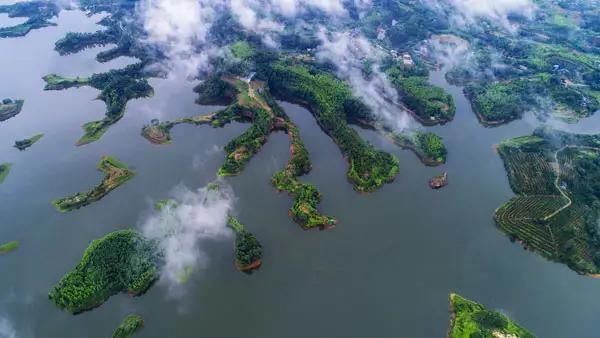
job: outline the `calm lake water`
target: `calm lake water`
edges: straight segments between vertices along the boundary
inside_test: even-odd
[[[74,317],[60,310],[47,299],[49,289],[77,263],[90,241],[117,229],[138,226],[154,200],[165,198],[179,184],[196,190],[212,180],[225,155],[216,150],[248,127],[236,123],[223,129],[179,125],[173,131],[173,145],[161,147],[151,145],[139,135],[141,127],[153,118],[169,119],[211,111],[215,108],[194,105],[193,82],[154,79],[155,97],[130,103],[125,117],[99,141],[83,147],[75,147],[83,123],[103,117],[104,103],[93,100],[99,92],[89,88],[44,93],[42,76],[51,72],[74,77],[121,67],[134,61],[123,57],[104,65],[93,60],[98,48],[74,55],[61,57],[53,49],[54,42],[70,31],[95,31],[99,15],[91,18],[74,11],[61,13],[57,26],[34,31],[24,38],[0,40],[0,96],[27,100],[21,115],[0,124],[0,162],[14,162],[12,171],[0,188],[0,241],[21,240],[21,248],[0,258],[0,321],[13,327],[18,338],[43,337],[108,337],[126,314],[137,311],[147,322],[139,337],[346,337],[444,337],[448,326],[448,293],[455,292],[504,312],[542,338],[597,337],[600,329],[600,281],[578,275],[562,265],[551,263],[513,243],[493,225],[492,211],[513,195],[494,145],[507,138],[529,134],[539,122],[531,117],[495,129],[481,127],[459,88],[447,85],[441,73],[433,73],[432,81],[447,88],[457,100],[457,115],[453,123],[431,129],[443,136],[450,152],[448,163],[440,168],[425,168],[410,151],[402,151],[374,132],[360,131],[373,144],[400,157],[401,171],[396,181],[371,195],[355,194],[345,177],[347,165],[336,146],[319,128],[307,110],[287,103],[281,104],[300,129],[315,165],[312,173],[303,179],[315,183],[325,196],[320,210],[339,219],[339,226],[329,231],[303,231],[286,215],[292,201],[287,195],[276,193],[269,182],[273,173],[284,166],[288,158],[288,139],[283,133],[272,135],[263,150],[250,162],[242,176],[228,179],[237,197],[236,210],[241,221],[260,239],[265,248],[264,266],[251,276],[237,272],[232,264],[233,254],[231,240],[202,243],[210,263],[194,272],[182,297],[175,297],[160,283],[142,297],[115,296],[97,309]],[[98,202],[69,214],[55,212],[49,201],[95,186],[103,176],[94,168],[100,157],[111,153],[138,171],[136,177]],[[431,191],[426,184],[431,176],[448,170],[451,185],[440,191]],[[12,148],[13,141],[41,132],[46,136],[24,153]],[[564,128],[582,132],[600,131],[598,116]]]

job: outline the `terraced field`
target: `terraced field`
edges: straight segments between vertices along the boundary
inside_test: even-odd
[[[519,196],[512,199],[505,204],[496,211],[496,220],[500,228],[508,234],[517,238],[524,242],[533,249],[542,253],[546,256],[552,257],[556,257],[558,250],[557,243],[552,231],[552,228],[549,222],[542,220],[546,215],[553,212],[562,206],[564,203],[562,196],[542,195],[534,195],[532,196]]]
[[[496,210],[495,219],[498,227],[509,235],[512,240],[518,240],[527,248],[534,250],[549,259],[566,264],[572,269],[580,273],[598,273],[600,269],[600,238],[596,224],[599,215],[600,195],[600,149],[593,146],[600,136],[582,135],[574,135],[540,128],[531,136],[510,140],[500,145],[498,151],[504,162],[512,189],[517,195]]]
[[[539,152],[531,152],[523,151],[518,148],[500,146],[499,152],[503,158],[511,186],[514,192],[520,194],[529,194],[550,195],[558,193],[553,183],[554,179],[556,175],[554,170],[543,154]]]

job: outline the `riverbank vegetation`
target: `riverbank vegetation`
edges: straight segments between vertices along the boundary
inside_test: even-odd
[[[497,337],[514,338],[536,338],[533,334],[521,327],[505,315],[499,312],[490,310],[479,304],[464,298],[459,295],[452,293],[450,297],[451,320],[448,335],[449,338]]]
[[[22,151],[30,147],[41,139],[44,135],[42,134],[37,134],[29,138],[22,140],[15,141],[14,147]]]
[[[0,122],[5,121],[19,114],[21,111],[24,104],[24,100],[17,100],[13,101],[12,99],[6,98],[0,102]]]
[[[96,167],[105,174],[105,176],[100,184],[91,190],[86,192],[81,192],[69,197],[64,198],[53,201],[52,203],[58,211],[65,212],[74,210],[90,204],[99,200],[105,196],[111,191],[133,178],[135,172],[129,169],[125,164],[110,156],[104,156]]]
[[[133,335],[135,333],[142,329],[144,325],[144,321],[142,317],[136,314],[131,314],[124,318],[124,319],[121,323],[113,333],[111,338],[131,338]]]
[[[512,240],[519,240],[526,248],[536,251],[548,259],[563,263],[579,273],[595,274],[600,272],[600,237],[597,226],[597,220],[600,210],[600,135],[576,135],[540,127],[530,136],[521,137],[503,142],[497,149],[504,163],[512,189],[517,195],[496,210],[495,218],[499,228],[508,234]]]
[[[0,165],[0,184],[3,183],[7,176],[9,175],[11,167],[12,167],[12,163],[3,163],[1,164]]]
[[[4,38],[21,37],[26,35],[32,30],[56,25],[53,21],[49,21],[59,14],[60,10],[57,4],[51,1],[27,1],[25,2],[19,2],[8,5],[0,5],[0,13],[6,13],[11,18],[26,18],[27,20],[23,23],[8,27],[0,27],[0,38]]]
[[[126,292],[134,296],[143,294],[158,277],[158,264],[160,256],[154,243],[149,241],[133,230],[120,230],[111,233],[100,239],[93,241],[85,251],[80,262],[55,285],[49,293],[49,299],[59,307],[74,314],[89,310],[101,305],[112,296],[121,292]]]
[[[249,272],[260,267],[262,263],[262,257],[263,253],[262,246],[255,236],[246,230],[236,217],[229,217],[228,224],[234,231],[236,236],[235,241],[235,265],[240,271]]]
[[[19,248],[20,242],[18,241],[12,241],[2,244],[0,244],[0,254],[5,254],[11,252]]]

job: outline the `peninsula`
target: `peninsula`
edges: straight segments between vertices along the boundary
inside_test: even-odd
[[[600,201],[600,135],[578,135],[545,128],[537,128],[531,136],[518,137],[504,142],[497,148],[506,169],[511,187],[517,195],[498,208],[495,213],[495,220],[500,229],[507,233],[512,240],[519,241],[526,248],[537,252],[548,259],[565,264],[578,273],[587,274],[600,274],[600,236],[597,224]]]
[[[104,173],[105,175],[100,185],[87,192],[81,192],[69,197],[55,200],[52,203],[58,211],[63,212],[71,211],[82,207],[97,201],[127,181],[133,178],[135,172],[129,169],[125,164],[110,156],[106,156],[101,159],[97,166],[98,170]]]
[[[235,243],[235,265],[237,269],[243,272],[250,272],[259,268],[262,264],[262,246],[255,236],[246,230],[243,225],[234,217],[229,217],[228,224],[230,228],[234,231],[236,236]]]
[[[501,338],[535,338],[535,336],[514,322],[506,316],[498,312],[489,310],[482,305],[464,298],[459,295],[452,293],[450,296],[450,304],[451,318],[447,338],[454,338],[492,337]]]

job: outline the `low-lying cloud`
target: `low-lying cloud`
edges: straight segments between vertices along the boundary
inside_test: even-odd
[[[219,9],[224,1],[212,0],[180,0],[176,1],[166,0],[143,0],[138,11],[142,19],[144,28],[148,35],[146,42],[160,47],[166,53],[168,65],[172,73],[181,73],[188,77],[196,77],[199,71],[207,70],[209,58],[215,51],[208,43],[209,33]]]
[[[486,19],[510,31],[514,31],[514,27],[511,24],[508,18],[511,14],[521,15],[531,19],[535,12],[536,7],[532,0],[421,0],[425,3],[437,9],[451,8],[453,15],[452,19],[459,25],[471,25],[477,23],[479,20]]]
[[[316,54],[318,61],[333,63],[336,67],[338,76],[349,83],[355,95],[360,98],[385,125],[395,131],[400,132],[410,127],[411,119],[405,110],[400,107],[398,93],[384,73],[380,69],[379,63],[384,56],[383,52],[374,47],[366,38],[348,33],[330,32],[323,28],[320,32],[321,45],[318,49]],[[371,64],[369,75],[365,74],[364,68],[367,63]]]
[[[286,24],[296,24],[293,19],[309,11],[313,11],[334,18],[347,16],[346,1],[342,0],[180,0],[176,1],[168,0],[143,0],[137,8],[148,36],[146,42],[162,47],[168,59],[168,67],[173,73],[178,71],[189,77],[196,77],[199,72],[210,70],[210,59],[217,55],[221,56],[219,50],[210,40],[210,32],[218,16],[228,12],[244,30],[259,35],[265,45],[275,48],[278,46],[278,36],[285,28]],[[353,4],[360,9],[366,8],[371,4],[371,0],[353,0]]]
[[[1,317],[0,318],[0,338],[14,338],[18,337],[16,331],[12,325],[12,324],[7,318]]]
[[[209,261],[207,253],[202,249],[203,243],[212,240],[221,240],[230,238],[232,234],[226,223],[233,210],[235,198],[232,188],[223,182],[218,182],[218,189],[211,185],[194,191],[184,186],[177,187],[172,194],[172,202],[159,210],[152,212],[142,223],[140,227],[143,234],[149,239],[157,240],[164,255],[164,262],[161,275],[161,282],[166,283],[172,292],[181,290],[181,285],[189,276],[192,270],[205,267]]]

